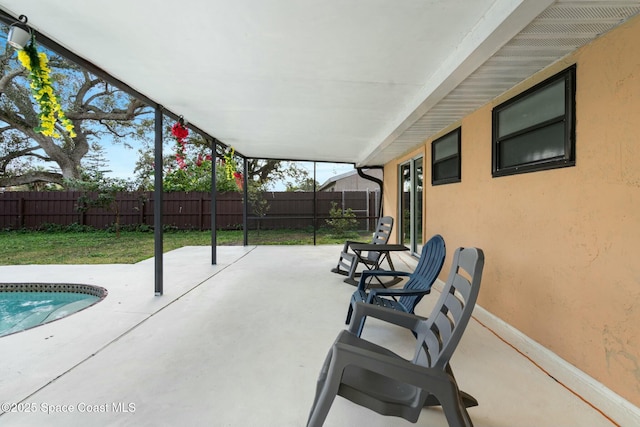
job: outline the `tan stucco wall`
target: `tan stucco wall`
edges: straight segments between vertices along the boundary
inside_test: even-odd
[[[633,403],[640,406],[640,26],[640,16],[589,44],[561,62],[550,67],[462,120],[462,182],[432,187],[430,183],[430,140],[425,141],[425,236],[441,233],[446,240],[449,256],[457,246],[478,246],[485,251],[486,261],[479,304]],[[491,112],[493,107],[574,63],[577,67],[576,126],[576,166],[572,167],[497,178],[491,178]],[[397,216],[397,167],[408,155],[385,166],[385,213]],[[445,279],[449,266],[447,262],[440,278]]]

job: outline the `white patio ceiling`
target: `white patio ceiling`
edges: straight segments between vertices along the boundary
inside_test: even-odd
[[[178,2],[163,0],[113,0],[106,2],[79,0],[0,0],[0,7],[14,16],[25,14],[33,28],[224,143],[249,157],[348,162],[361,166],[379,165],[409,150],[519,82],[640,11],[640,0],[561,0],[299,0],[185,0]]]

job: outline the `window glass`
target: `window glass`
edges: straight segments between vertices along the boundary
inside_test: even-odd
[[[558,123],[551,126],[540,129],[505,141],[500,144],[502,165],[504,167],[509,167],[551,159],[564,156],[564,123]]]
[[[400,227],[401,233],[400,240],[402,244],[409,245],[411,240],[411,181],[410,164],[405,164],[400,166],[401,182],[401,189],[400,212],[401,210]]]
[[[414,188],[415,192],[415,198],[414,196],[415,204],[414,225],[415,229],[414,234],[414,242],[412,246],[414,253],[420,253],[423,245],[423,166],[423,158],[420,158],[414,161],[415,167],[415,184]]]
[[[442,138],[437,140],[434,146],[435,147],[434,160],[439,161],[447,157],[453,156],[458,154],[458,139],[456,133],[451,133],[446,136]]]
[[[400,195],[399,206],[400,210],[399,237],[400,242],[410,248],[412,254],[418,254],[422,247],[423,243],[423,174],[424,168],[423,161],[423,157],[419,157],[401,165],[399,169],[400,177]]]
[[[457,157],[434,164],[434,174],[436,178],[442,179],[452,177],[457,177],[459,169],[458,166],[458,161]]]
[[[575,165],[575,66],[572,66],[514,98],[493,109],[493,140],[492,144],[493,164],[493,176],[501,176],[569,166]],[[439,167],[443,169],[452,167],[444,162]]]
[[[565,81],[561,80],[542,90],[532,94],[518,101],[499,113],[499,136],[502,137],[523,129],[536,125],[565,114],[565,102],[564,95]]]
[[[442,137],[432,142],[432,185],[436,185],[457,182],[461,179],[460,160],[461,128],[458,128]]]

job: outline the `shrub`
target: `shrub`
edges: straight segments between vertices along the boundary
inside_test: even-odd
[[[82,225],[77,223],[73,223],[66,225],[50,223],[41,223],[35,231],[39,231],[51,233],[69,233],[88,232],[92,232],[97,230],[90,226],[86,225]]]
[[[354,230],[358,223],[355,214],[350,207],[345,210],[337,206],[339,205],[335,202],[331,202],[331,208],[329,212],[329,215],[331,219],[325,220],[328,225],[335,234],[339,236],[345,235],[349,232]]]

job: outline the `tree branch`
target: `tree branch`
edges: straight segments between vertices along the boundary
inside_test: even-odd
[[[13,70],[0,78],[0,93],[4,93],[6,90],[7,85],[16,77],[22,75],[26,75],[26,71],[23,67],[22,69],[17,69]]]
[[[62,174],[52,172],[40,171],[32,171],[22,175],[7,177],[0,177],[0,187],[6,187],[24,185],[39,182],[48,182],[62,185],[64,181]]]
[[[8,154],[0,158],[0,174],[5,174],[8,166],[11,161],[17,158],[22,157],[31,157],[39,159],[48,162],[52,160],[48,157],[40,154],[34,151],[37,150],[41,147],[37,146],[33,146],[35,147],[30,147],[20,150],[8,153]]]
[[[23,149],[11,152],[4,156],[0,157],[0,163],[7,163],[12,160],[19,157],[27,155],[41,159],[47,161],[51,160],[49,158],[33,152],[41,148],[38,146],[34,146]]]
[[[136,100],[132,100],[127,107],[127,109],[113,109],[110,111],[105,111],[93,105],[84,106],[82,111],[70,111],[65,115],[71,120],[77,121],[80,120],[94,120],[99,122],[103,125],[102,120],[123,121],[131,121],[141,112],[139,110],[147,106],[143,102]]]
[[[107,123],[102,120],[98,121],[104,126],[106,127],[109,132],[120,138],[122,138],[126,135],[123,134],[119,134],[111,125]]]

